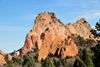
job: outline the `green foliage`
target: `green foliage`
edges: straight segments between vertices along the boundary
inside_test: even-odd
[[[65,39],[65,45],[69,44],[68,43],[68,41],[65,37],[64,41]]]
[[[23,63],[23,67],[27,66],[28,67],[35,67],[35,59],[34,61],[33,57],[29,56],[25,56],[27,57],[23,57],[25,58]]]
[[[65,58],[64,60],[61,56],[60,58],[60,62],[61,60],[62,65],[65,65]]]
[[[97,30],[92,30],[90,31],[95,37],[100,36],[100,33],[97,33],[97,31],[100,31],[100,19],[99,22],[96,23],[95,28]]]
[[[78,52],[80,59],[82,59],[83,51],[81,48]]]
[[[83,61],[81,59],[77,58],[76,59],[74,63],[73,67],[87,67]]]
[[[41,62],[44,62],[43,58],[41,58]]]
[[[87,44],[89,44],[90,48],[93,44],[94,43],[96,42],[92,39],[87,39]]]
[[[97,30],[90,30],[90,31],[94,36],[95,38],[99,36],[98,35],[96,31]]]
[[[61,66],[62,65],[61,60],[58,60],[58,64],[57,62],[58,66]]]
[[[51,19],[54,18],[54,14],[53,16],[52,14]]]
[[[59,18],[58,21],[58,22],[62,23]]]
[[[30,51],[26,53],[28,54],[28,55],[32,52]]]
[[[38,54],[36,54],[34,58],[37,59],[38,59]]]
[[[100,44],[95,45],[97,46],[91,48],[91,49],[94,53],[93,61],[95,65],[95,67],[100,67]]]
[[[57,61],[56,59],[53,59],[55,67],[56,66],[58,66]]]
[[[41,67],[54,67],[56,66],[52,63],[50,58],[48,57],[47,57],[44,62],[44,64],[43,62]]]
[[[72,58],[72,56],[66,56],[66,59],[68,59]]]
[[[16,58],[15,60],[14,58],[14,62],[13,60],[14,64],[18,64],[18,65],[22,64],[22,60],[20,58]]]
[[[78,37],[80,41],[81,45],[81,46],[85,46],[85,41],[82,36],[81,38],[80,35]]]
[[[7,64],[6,67],[15,67],[15,66],[11,60],[6,60]]]
[[[83,54],[82,59],[86,65],[88,67],[93,67],[93,64],[91,59],[88,53],[88,52],[87,48],[84,48],[83,50]]]
[[[38,50],[38,48],[33,48],[34,52],[37,52]]]

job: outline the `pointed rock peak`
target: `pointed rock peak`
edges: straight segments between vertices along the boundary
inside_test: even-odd
[[[81,19],[76,21],[76,23],[86,23],[88,22],[84,19],[86,18],[81,18]]]

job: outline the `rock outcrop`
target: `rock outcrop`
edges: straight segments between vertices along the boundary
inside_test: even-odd
[[[0,65],[6,65],[7,64],[5,60],[4,61],[4,56],[0,55]]]
[[[56,55],[57,53],[58,57],[60,55],[64,58],[67,56],[74,56],[78,53],[78,49],[76,45],[73,40],[72,35],[71,37],[71,33],[63,23],[61,23],[61,21],[57,19],[55,14],[53,13],[48,13],[48,15],[45,11],[44,13],[41,13],[36,17],[34,27],[29,31],[31,32],[27,34],[25,42],[21,52],[24,54],[25,54],[29,51],[32,51],[34,47],[35,48],[37,48],[41,51],[39,51],[38,60],[41,60],[41,58],[45,59],[47,56],[52,55]],[[69,42],[66,42],[67,41]]]
[[[25,43],[22,49],[22,53],[25,54],[29,51],[31,51],[34,49],[32,48],[37,48],[39,49],[39,53],[38,60],[41,60],[41,58],[45,59],[48,56],[56,55],[58,56],[62,56],[64,58],[67,56],[75,56],[78,52],[78,48],[74,42],[72,35],[73,34],[79,35],[85,39],[89,38],[93,39],[94,38],[90,31],[92,28],[84,18],[81,19],[76,21],[76,23],[72,24],[71,23],[64,25],[61,21],[57,19],[56,15],[53,13],[48,13],[48,15],[45,11],[44,13],[41,13],[36,17],[34,27],[29,31],[31,32],[27,34],[26,38]]]
[[[12,56],[9,54],[7,54],[7,60],[12,60]]]
[[[85,39],[94,39],[93,33],[92,35],[90,31],[92,29],[93,29],[84,18],[81,19],[76,21],[76,23],[72,24],[71,23],[67,24],[66,25],[67,28],[71,33],[79,35]]]
[[[0,54],[4,56],[4,58],[6,54],[0,50]]]

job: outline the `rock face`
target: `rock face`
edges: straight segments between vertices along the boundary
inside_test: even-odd
[[[7,60],[12,60],[12,56],[9,54],[7,54]]]
[[[78,52],[78,48],[74,42],[72,35],[72,34],[76,34],[82,36],[82,37],[86,36],[86,38],[89,38],[90,35],[92,37],[90,32],[89,32],[91,28],[91,26],[87,23],[85,19],[81,18],[83,19],[79,20],[74,24],[70,24],[64,25],[64,24],[60,22],[61,21],[57,19],[55,14],[53,13],[48,13],[48,15],[45,11],[44,13],[41,13],[36,17],[34,27],[29,31],[31,32],[27,34],[25,42],[23,47],[21,51],[24,55],[25,54],[29,51],[33,51],[33,48],[38,48],[39,50],[38,60],[41,60],[41,58],[45,59],[48,56],[54,56],[52,55],[62,56],[64,58],[67,56],[75,56]]]
[[[4,56],[2,55],[0,55],[0,65],[6,65],[7,64],[5,60],[4,61]]]
[[[71,33],[79,35],[85,39],[88,39],[86,38],[90,39],[89,38],[92,39],[94,38],[90,31],[92,29],[93,29],[84,18],[81,19],[76,21],[76,23],[72,24],[71,23],[67,24],[66,25],[67,28]]]
[[[0,50],[0,54],[4,56],[4,58],[6,54]]]

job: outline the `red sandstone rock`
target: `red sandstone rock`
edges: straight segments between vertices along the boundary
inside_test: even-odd
[[[64,24],[59,21],[58,20],[56,17],[57,16],[53,13],[48,13],[48,15],[45,11],[44,13],[41,13],[36,17],[34,27],[29,31],[31,32],[27,34],[26,39],[24,45],[22,49],[22,53],[25,54],[29,51],[32,51],[34,47],[35,48],[38,48],[40,50],[39,53],[38,60],[41,60],[41,58],[45,59],[47,56],[51,54],[51,55],[55,55],[56,51],[57,53],[57,55],[61,55],[64,59],[67,56],[75,56],[78,52],[78,48],[74,42],[72,34],[77,34],[77,36],[79,35],[83,37],[85,38],[83,39],[89,38],[93,39],[94,38],[90,31],[91,29],[91,27],[85,19],[83,18],[77,21],[75,22],[77,23],[72,24],[70,23],[65,26]],[[65,37],[68,41],[67,46],[65,43]],[[57,51],[58,49],[58,53]],[[76,38],[76,35],[75,36]]]
[[[9,54],[7,54],[7,60],[12,60],[12,56]]]
[[[4,61],[4,56],[0,55],[0,65],[6,65],[7,64],[5,60]]]
[[[4,58],[6,54],[0,50],[0,54],[4,56]]]

